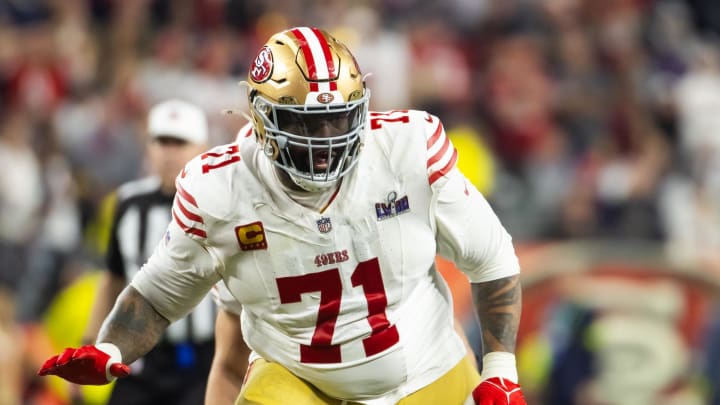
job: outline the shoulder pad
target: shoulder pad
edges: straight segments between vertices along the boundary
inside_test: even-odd
[[[421,110],[393,110],[385,112],[371,112],[368,137],[372,137],[386,152],[392,161],[394,166],[403,166],[410,165],[414,167],[413,171],[423,171],[427,177],[428,184],[432,186],[436,181],[444,176],[454,168],[457,160],[457,152],[446,135],[442,124],[438,117]],[[422,162],[422,167],[418,166],[418,162]]]
[[[203,231],[206,216],[218,218],[226,216],[233,199],[231,192],[233,190],[232,183],[241,160],[238,143],[231,143],[213,148],[188,162],[176,179],[176,194],[173,206],[173,217],[180,227],[187,232],[201,234],[205,232],[193,232],[193,227]]]

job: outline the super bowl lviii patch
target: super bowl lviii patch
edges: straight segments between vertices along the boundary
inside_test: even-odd
[[[384,202],[374,203],[378,221],[381,221],[410,211],[408,196],[404,196],[400,198],[397,197],[397,192],[391,191]]]

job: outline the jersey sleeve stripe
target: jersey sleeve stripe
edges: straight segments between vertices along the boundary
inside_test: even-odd
[[[181,186],[179,182],[176,182],[176,187],[178,195],[195,207],[198,207],[197,203],[193,196],[189,193]]]
[[[429,168],[436,163],[446,156],[451,144],[448,138],[443,134],[441,138],[442,144],[440,140],[433,145],[434,147],[430,148],[427,153],[431,155],[427,162],[427,167]],[[434,146],[440,145],[439,149]]]
[[[182,222],[174,209],[173,208],[172,213],[173,217],[176,223],[187,233],[189,233],[195,235],[199,237],[206,238],[207,236],[206,232],[204,230],[188,226]]]
[[[193,221],[200,223],[204,223],[204,221],[202,217],[188,210],[183,204],[181,199],[176,197],[175,202],[175,206],[177,206],[185,217]]]
[[[429,177],[429,184],[431,185],[441,177],[448,173],[454,167],[457,160],[458,155],[457,150],[453,147],[453,152],[451,158],[443,168],[437,171],[431,173]]]
[[[438,141],[444,134],[442,123],[438,123],[438,125],[432,136],[427,140],[427,149],[430,150]]]

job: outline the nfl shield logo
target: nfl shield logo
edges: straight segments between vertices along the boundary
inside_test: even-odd
[[[326,233],[332,230],[332,226],[330,218],[325,217],[321,217],[320,219],[316,221],[318,228],[318,230],[322,233]]]

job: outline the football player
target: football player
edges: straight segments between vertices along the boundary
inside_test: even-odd
[[[121,295],[103,325],[96,344],[70,349],[47,360],[38,373],[53,374],[79,384],[102,384],[127,374],[127,365],[154,346],[168,324],[189,312],[219,279],[241,308],[242,337],[252,350],[249,370],[236,404],[526,404],[518,383],[514,352],[521,308],[519,266],[511,239],[482,195],[456,168],[457,154],[437,117],[422,111],[368,112],[370,92],[350,50],[322,29],[299,26],[273,35],[260,50],[248,74],[251,123],[242,129],[236,142],[210,150],[189,162],[177,178],[177,192],[167,233],[151,257]],[[477,373],[453,324],[451,295],[433,262],[437,253],[451,260],[469,277],[483,333],[482,374]]]

